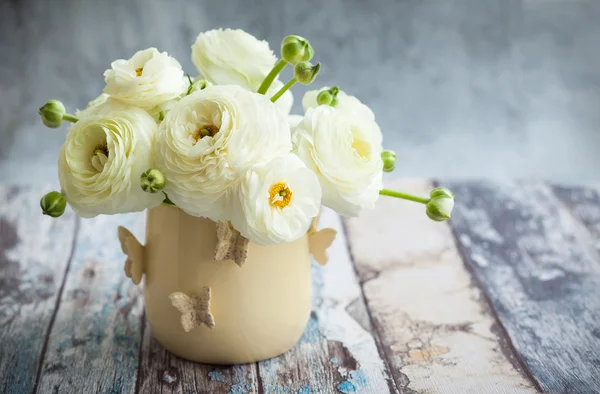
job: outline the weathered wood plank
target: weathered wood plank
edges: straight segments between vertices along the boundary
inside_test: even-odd
[[[188,361],[180,358],[168,352],[151,334],[150,326],[146,323],[144,332],[139,373],[139,384],[138,393],[189,394],[202,394],[206,393],[217,394],[233,393],[234,394],[253,393],[258,392],[256,363],[226,367],[201,364]]]
[[[53,327],[49,339],[46,357],[44,361],[39,384],[39,393],[133,393],[135,389],[139,347],[141,343],[141,326],[142,304],[140,288],[132,284],[123,271],[124,258],[117,237],[117,225],[124,225],[134,233],[139,239],[143,240],[145,218],[143,213],[112,216],[104,216],[87,220],[82,220],[72,261]]]
[[[67,212],[59,221],[42,215],[39,206],[39,199],[47,190],[41,187],[31,188],[13,188],[0,185],[0,393],[30,393],[34,387],[48,329],[51,324],[59,293],[71,253],[75,236],[77,219],[71,212]]]
[[[340,217],[327,208],[322,214],[320,227],[333,227],[339,232],[336,240],[329,250],[330,261],[325,267],[313,266],[313,311],[307,327],[300,341],[288,352],[282,356],[259,363],[259,392],[270,393],[380,393],[397,392],[385,363],[379,354],[357,279],[350,260]]]
[[[554,393],[587,393],[600,392],[600,285],[600,257],[594,245],[597,241],[590,234],[555,197],[549,187],[542,184],[516,183],[480,183],[458,183],[449,185],[458,197],[453,223],[459,236],[460,245],[464,255],[487,293],[512,341],[531,373],[543,390]],[[584,217],[583,204],[575,208],[576,216]]]
[[[375,210],[363,213],[362,217],[347,220],[346,224],[351,251],[361,280],[368,308],[374,320],[374,328],[379,334],[397,386],[404,393],[517,393],[531,393],[537,391],[523,373],[510,348],[499,335],[500,331],[477,287],[473,285],[456,247],[450,228],[447,224],[430,221],[426,216],[422,205],[381,197]],[[389,185],[426,196],[433,185],[422,181],[393,182]],[[458,198],[463,198],[459,191]]]
[[[552,185],[551,188],[554,193],[565,205],[574,217],[582,223],[588,230],[591,234],[593,238],[592,242],[600,254],[600,187],[571,187]]]

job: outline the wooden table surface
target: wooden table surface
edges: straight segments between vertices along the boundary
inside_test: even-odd
[[[143,240],[144,214],[132,214],[81,220],[70,211],[55,221],[40,214],[39,197],[50,188],[20,188],[0,186],[0,391],[6,393],[345,393],[579,393],[600,393],[600,188],[558,187],[540,183],[440,182],[457,193],[457,205],[451,223],[429,222],[420,205],[382,198],[374,210],[357,219],[342,220],[330,211],[324,211],[322,225],[339,230],[327,267],[313,266],[314,288],[313,312],[302,339],[286,355],[257,363],[230,367],[195,364],[170,355],[155,341],[145,321],[140,287],[132,284],[122,271],[123,259],[115,229],[122,223]],[[413,180],[388,184],[424,194],[433,186],[429,181]]]

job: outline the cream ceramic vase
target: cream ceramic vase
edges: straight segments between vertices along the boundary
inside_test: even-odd
[[[210,220],[191,216],[172,206],[163,205],[148,211],[146,245],[142,247],[127,230],[120,228],[119,233],[124,252],[128,255],[125,271],[137,284],[145,274],[144,293],[146,315],[154,336],[167,350],[183,358],[204,363],[219,364],[248,363],[273,357],[288,351],[301,336],[309,318],[311,307],[311,267],[309,251],[310,233],[293,242],[265,247],[250,242],[246,263],[239,266],[231,260],[217,261],[213,259],[217,241],[216,224]]]

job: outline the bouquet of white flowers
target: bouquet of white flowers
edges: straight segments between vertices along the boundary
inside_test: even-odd
[[[268,44],[241,30],[217,29],[200,34],[192,47],[192,60],[200,75],[196,79],[185,75],[179,62],[165,52],[152,48],[137,52],[129,60],[117,59],[104,74],[104,92],[84,109],[71,116],[59,101],[50,100],[39,111],[45,126],[57,128],[64,120],[72,122],[58,160],[61,191],[47,193],[40,202],[44,213],[56,218],[63,213],[67,203],[82,217],[138,211],[164,204],[172,204],[190,214],[229,224],[245,238],[262,246],[294,241],[304,235],[324,204],[344,216],[356,216],[364,209],[372,209],[380,194],[425,203],[427,216],[436,221],[448,220],[454,203],[453,194],[445,188],[435,188],[427,198],[382,188],[382,172],[394,170],[396,154],[382,149],[382,135],[373,113],[365,104],[336,87],[326,87],[306,93],[302,101],[304,116],[290,115],[293,98],[289,89],[296,83],[311,84],[319,73],[320,65],[311,63],[314,52],[309,42],[300,36],[288,36],[281,43],[281,59],[277,59]],[[279,73],[289,64],[293,67],[293,78],[285,84],[278,80]]]

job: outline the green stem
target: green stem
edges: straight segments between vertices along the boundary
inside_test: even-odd
[[[270,100],[274,102],[278,99],[289,89],[298,81],[295,77],[289,80],[281,89],[272,96]]]
[[[379,191],[379,195],[383,195],[398,198],[416,202],[424,204],[427,204],[430,200],[430,198],[422,197],[409,194],[398,191],[387,189],[383,189]]]
[[[76,123],[78,120],[78,118],[72,115],[64,113],[62,117],[64,121],[65,120],[74,123]]]
[[[265,78],[256,92],[260,94],[265,94],[272,83],[279,74],[285,67],[287,63],[284,59],[280,59]]]

